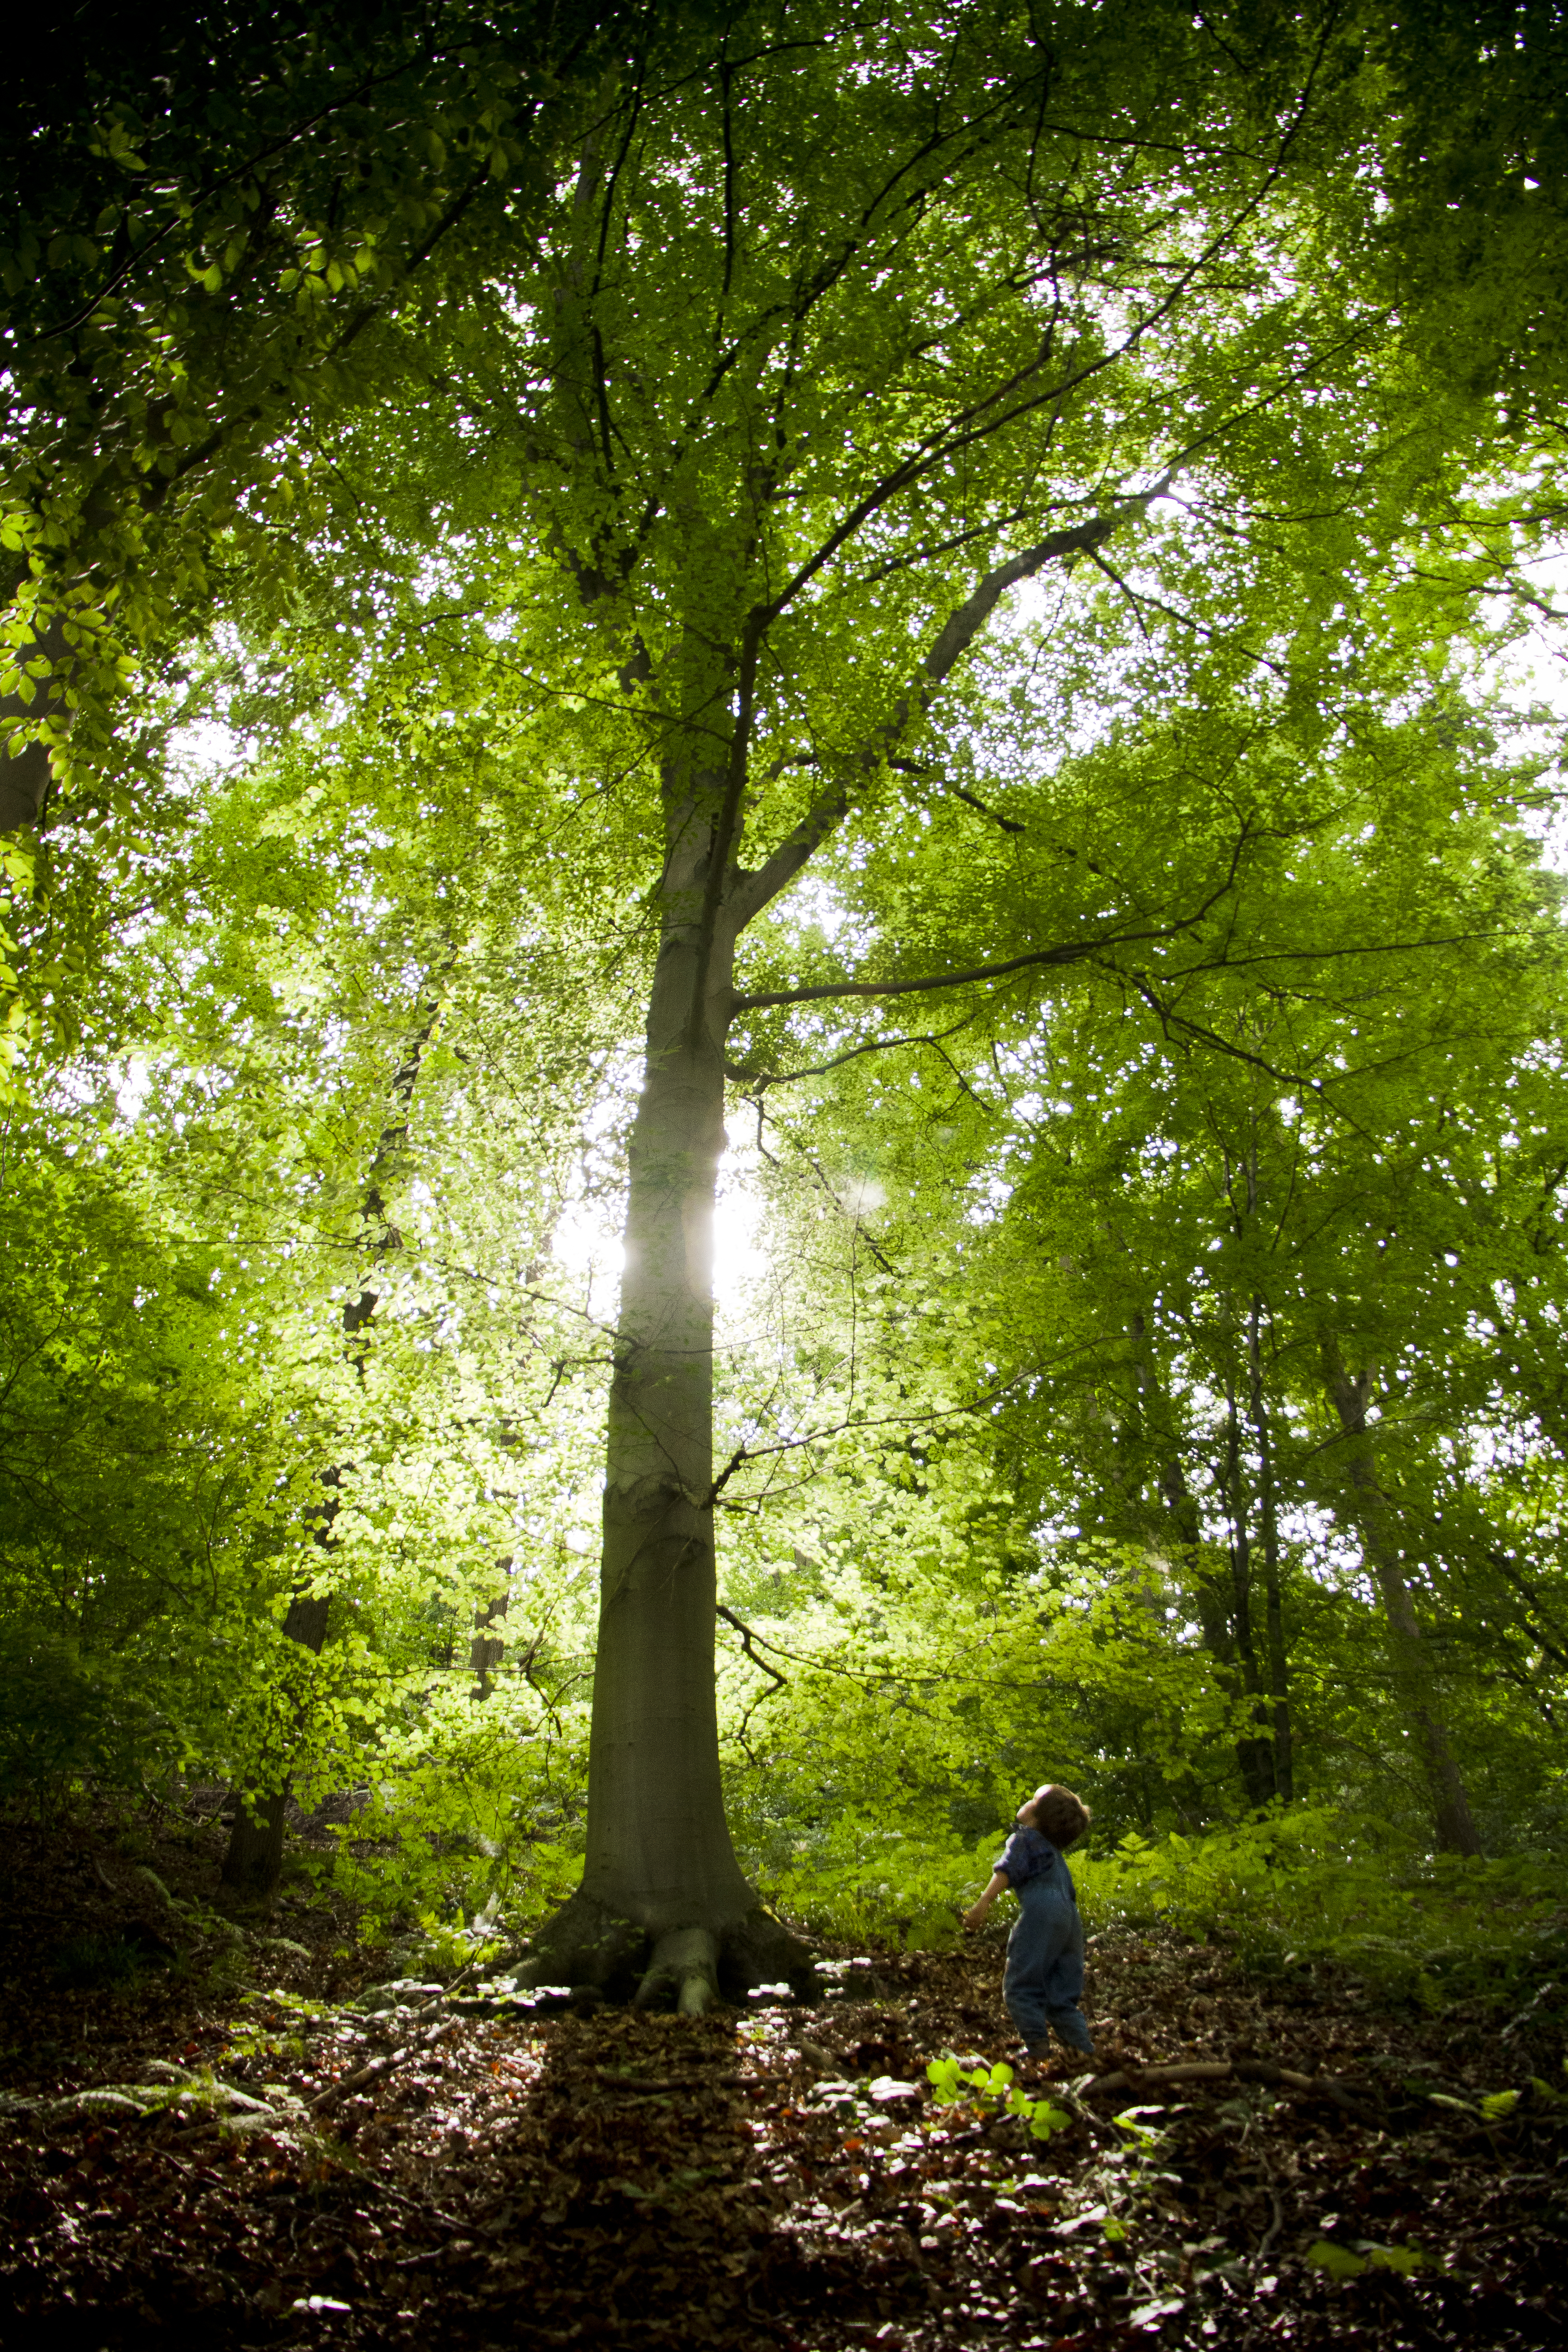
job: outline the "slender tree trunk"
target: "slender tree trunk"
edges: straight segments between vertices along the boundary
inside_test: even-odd
[[[1239,1415],[1234,1388],[1227,1382],[1226,1491],[1231,1528],[1232,1620],[1243,1685],[1253,1722],[1261,1727],[1265,1718],[1262,1706],[1262,1685],[1251,1622],[1251,1547],[1248,1522],[1248,1497],[1241,1464]],[[1264,1806],[1277,1792],[1273,1743],[1256,1732],[1237,1740],[1237,1758],[1248,1800],[1255,1808]]]
[[[1351,1377],[1332,1339],[1323,1345],[1324,1380],[1347,1441],[1346,1456],[1352,1510],[1384,1607],[1390,1659],[1402,1709],[1416,1745],[1429,1789],[1438,1846],[1444,1850],[1478,1856],[1482,1851],[1464,1783],[1451,1748],[1427,1645],[1400,1561],[1386,1495],[1378,1478],[1374,1450],[1365,1416],[1373,1379],[1369,1370]]]
[[[1232,1528],[1232,1587],[1228,1593],[1222,1579],[1207,1570],[1204,1559],[1200,1509],[1175,1444],[1175,1423],[1158,1376],[1143,1349],[1146,1325],[1139,1314],[1130,1326],[1137,1349],[1138,1387],[1159,1454],[1155,1476],[1169,1530],[1186,1562],[1204,1644],[1211,1658],[1216,1684],[1232,1702],[1258,1686],[1255,1660],[1250,1685],[1238,1664],[1236,1589],[1238,1577],[1242,1587],[1240,1629],[1250,1652],[1250,1624],[1247,1593],[1247,1551],[1245,1519],[1238,1525],[1233,1507],[1238,1464],[1233,1419],[1228,1441],[1225,1495]],[[1237,1761],[1250,1806],[1265,1804],[1273,1790],[1264,1743],[1253,1738],[1237,1742]]]
[[[273,1894],[280,1878],[289,1783],[287,1778],[279,1791],[248,1806],[242,1795],[237,1799],[235,1818],[221,1873],[223,1884],[246,1895],[266,1898]],[[298,1595],[292,1600],[282,1628],[284,1636],[318,1656],[324,1643],[330,1603],[327,1597]]]
[[[1282,1603],[1276,1482],[1271,1425],[1264,1389],[1260,1337],[1261,1301],[1255,1295],[1248,1312],[1247,1342],[1251,1420],[1259,1458],[1258,1509],[1265,1570],[1266,1642],[1273,1736],[1273,1771],[1276,1792],[1288,1802],[1293,1798],[1293,1742]]]
[[[1192,1589],[1205,1646],[1214,1662],[1215,1680],[1232,1701],[1258,1685],[1255,1659],[1250,1687],[1238,1661],[1237,1629],[1233,1615],[1237,1580],[1245,1585],[1248,1570],[1245,1524],[1238,1532],[1232,1515],[1232,1589],[1228,1594],[1221,1579],[1205,1571],[1202,1562],[1200,1513],[1179,1457],[1172,1454],[1160,1465],[1159,1484],[1172,1525],[1192,1561]],[[1236,1758],[1250,1805],[1264,1805],[1273,1791],[1266,1744],[1255,1738],[1237,1742]],[[1250,1625],[1244,1589],[1242,1628],[1250,1645]],[[1230,1481],[1227,1474],[1227,1510],[1230,1506]]]
[[[470,1645],[469,1665],[477,1680],[473,1696],[479,1701],[489,1697],[493,1687],[493,1675],[505,1654],[505,1641],[486,1630],[507,1619],[510,1592],[508,1585],[484,1607],[476,1611],[474,1637]],[[499,1564],[500,1572],[509,1576],[512,1563],[510,1558]]]

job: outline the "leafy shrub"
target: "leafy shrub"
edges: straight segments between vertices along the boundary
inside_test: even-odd
[[[875,1937],[894,1941],[910,1949],[941,1949],[957,1940],[959,1915],[984,1882],[1001,1842],[994,1837],[975,1848],[943,1847],[904,1828],[894,1831],[848,1816],[799,1844],[790,1861],[762,1873],[768,1899],[816,1934],[844,1943]]]
[[[1544,1967],[1568,1922],[1561,1865],[1518,1855],[1490,1862],[1427,1853],[1379,1840],[1374,1832],[1324,1807],[1304,1806],[1200,1838],[1129,1836],[1110,1855],[1074,1864],[1081,1899],[1095,1926],[1167,1924],[1188,1935],[1227,1941],[1254,1968],[1265,1972],[1324,1970],[1331,1985],[1361,1983],[1381,1999],[1409,2000],[1434,2010],[1458,1999],[1510,2000]]]
[[[519,1931],[570,1893],[581,1871],[580,1820],[585,1761],[585,1726],[567,1717],[564,1738],[544,1738],[533,1693],[512,1685],[498,1688],[479,1704],[465,1685],[429,1692],[404,1728],[384,1727],[366,1805],[335,1834],[337,1847],[329,1865],[334,1884],[362,1906],[371,1934],[416,1924],[426,1945],[454,1962],[501,1930]]]

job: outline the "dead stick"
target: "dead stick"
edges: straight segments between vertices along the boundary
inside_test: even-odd
[[[420,2042],[408,2042],[325,2089],[308,2104],[311,2113],[352,2091],[378,2079],[418,2051],[430,2048],[462,2021],[451,2018]],[[470,1960],[441,1992],[415,2012],[410,2023],[418,2024],[440,2007],[472,1971],[477,1963]]]
[[[610,2087],[632,2094],[653,2094],[680,2090],[727,2087],[751,2087],[767,2081],[767,2077],[749,2077],[735,2074],[692,2075],[667,2078],[629,2077],[602,2067],[591,2069],[596,2078]]]
[[[442,2021],[421,2039],[405,2043],[326,2088],[310,2102],[308,2111],[313,2113],[352,2092],[381,2078],[408,2059],[429,2050],[437,2042],[457,2029],[461,2021],[454,2019]]]

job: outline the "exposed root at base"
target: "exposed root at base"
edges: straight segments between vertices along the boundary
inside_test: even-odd
[[[607,2001],[700,2017],[715,2000],[741,2003],[754,1986],[786,1983],[798,2000],[814,2001],[820,1993],[811,1956],[797,1937],[760,1906],[738,1919],[718,1924],[692,1923],[655,1933],[581,1893],[570,1898],[531,1940],[516,1977],[521,1986],[563,1985],[575,1993],[595,1993]]]
[[[635,2000],[638,2009],[665,2009],[672,2004],[680,2015],[701,2016],[717,1993],[718,1955],[717,1938],[705,1928],[694,1927],[673,1930],[658,1939]]]

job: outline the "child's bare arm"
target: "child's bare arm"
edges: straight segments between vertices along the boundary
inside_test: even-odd
[[[963,1925],[967,1929],[977,1929],[983,1923],[999,1895],[1008,1889],[1009,1882],[1005,1873],[995,1869],[987,1886],[976,1902],[964,1916]]]

